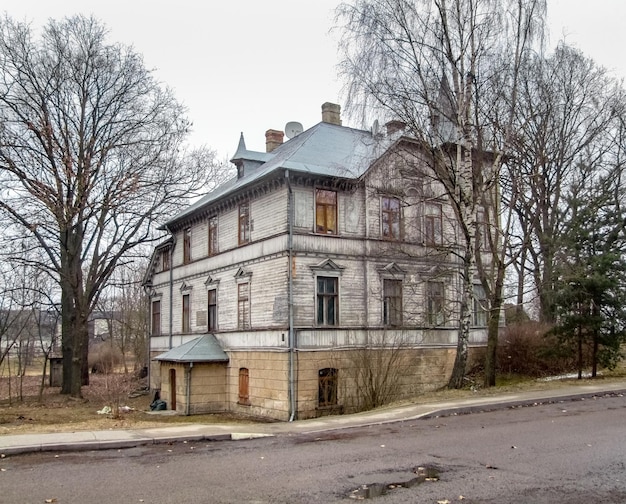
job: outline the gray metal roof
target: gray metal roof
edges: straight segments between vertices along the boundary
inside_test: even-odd
[[[321,122],[280,145],[270,153],[264,153],[247,150],[242,134],[234,160],[250,161],[246,168],[259,166],[250,170],[240,179],[234,178],[220,186],[200,199],[170,220],[166,225],[170,225],[194,213],[199,209],[243,188],[281,169],[317,175],[350,179],[357,179],[363,175],[375,160],[379,158],[400,135],[374,137],[370,131],[359,130],[329,123]]]
[[[181,362],[185,363],[194,362],[228,362],[229,358],[222,348],[214,334],[207,334],[174,348],[154,358],[154,360],[160,361]]]

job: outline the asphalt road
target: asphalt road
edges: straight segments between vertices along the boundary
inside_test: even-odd
[[[59,504],[76,503],[293,503],[368,502],[384,504],[392,503],[573,504],[626,503],[626,397],[613,395],[599,398],[432,419],[312,435],[294,435],[248,441],[181,443],[126,449],[76,453],[42,453],[7,457],[0,461],[0,503],[15,504],[54,502]]]

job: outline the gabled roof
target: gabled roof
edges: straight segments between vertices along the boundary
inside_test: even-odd
[[[281,170],[287,170],[315,175],[349,179],[357,179],[363,175],[376,159],[384,153],[400,135],[384,136],[375,136],[369,131],[359,130],[329,123],[321,122],[280,145],[270,153],[264,153],[247,150],[242,135],[232,162],[239,161],[254,167],[241,178],[233,178],[206,195],[167,222],[166,226],[170,226],[200,209]]]
[[[229,358],[222,348],[214,334],[207,334],[202,336],[168,351],[155,357],[154,360],[163,361],[187,363],[194,362],[228,362]]]

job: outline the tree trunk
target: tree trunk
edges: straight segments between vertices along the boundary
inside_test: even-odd
[[[62,322],[63,381],[61,393],[78,398],[82,397],[81,388],[84,382],[83,372],[87,366],[88,320],[89,309],[86,305],[83,282],[81,253],[83,236],[82,229],[79,225],[73,228],[62,232],[60,236],[61,248],[61,262]]]
[[[463,387],[467,364],[468,356],[469,337],[471,322],[471,313],[469,308],[473,297],[473,286],[471,280],[472,251],[468,247],[464,258],[463,275],[463,290],[462,295],[456,356],[451,376],[447,387],[450,389],[459,389]]]
[[[488,326],[488,331],[487,350],[485,360],[484,387],[491,387],[496,385],[497,350],[500,324],[500,315],[503,303],[502,291],[504,287],[505,267],[503,261],[498,261],[497,277],[491,297]]]

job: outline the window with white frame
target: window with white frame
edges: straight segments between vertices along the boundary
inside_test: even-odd
[[[381,197],[381,234],[384,239],[393,240],[401,240],[401,209],[400,200],[394,197]]]
[[[395,279],[383,279],[383,324],[386,326],[397,327],[402,325],[402,281]]]
[[[182,294],[182,333],[190,333],[190,294]]]
[[[151,335],[156,336],[161,334],[161,300],[152,300],[152,313],[151,317],[152,321],[151,326]]]
[[[426,245],[433,246],[440,246],[443,242],[443,230],[442,209],[442,205],[438,203],[428,203],[424,205],[424,240]]]
[[[247,282],[237,283],[238,293],[238,329],[250,329],[250,302],[249,283]]]
[[[213,332],[217,331],[217,289],[211,289],[207,291],[208,295],[207,305],[208,323],[208,332]]]
[[[246,244],[250,242],[250,205],[248,201],[239,204],[238,229],[238,244],[242,245]]]
[[[486,304],[486,297],[484,289],[481,285],[476,285],[476,283],[473,287],[473,302],[472,325],[479,327],[485,327],[487,324],[487,313],[485,308]]]
[[[324,234],[337,234],[337,192],[335,191],[322,189],[316,189],[315,192],[316,218],[316,232]]]
[[[426,301],[427,323],[432,326],[436,326],[443,325],[445,320],[444,315],[444,283],[439,281],[428,281],[426,284]]]
[[[316,305],[317,314],[316,319],[317,325],[324,326],[333,326],[338,324],[338,277],[317,276],[316,281]]]
[[[218,220],[217,216],[213,216],[208,219],[208,255],[210,256],[214,255],[218,253]]]

